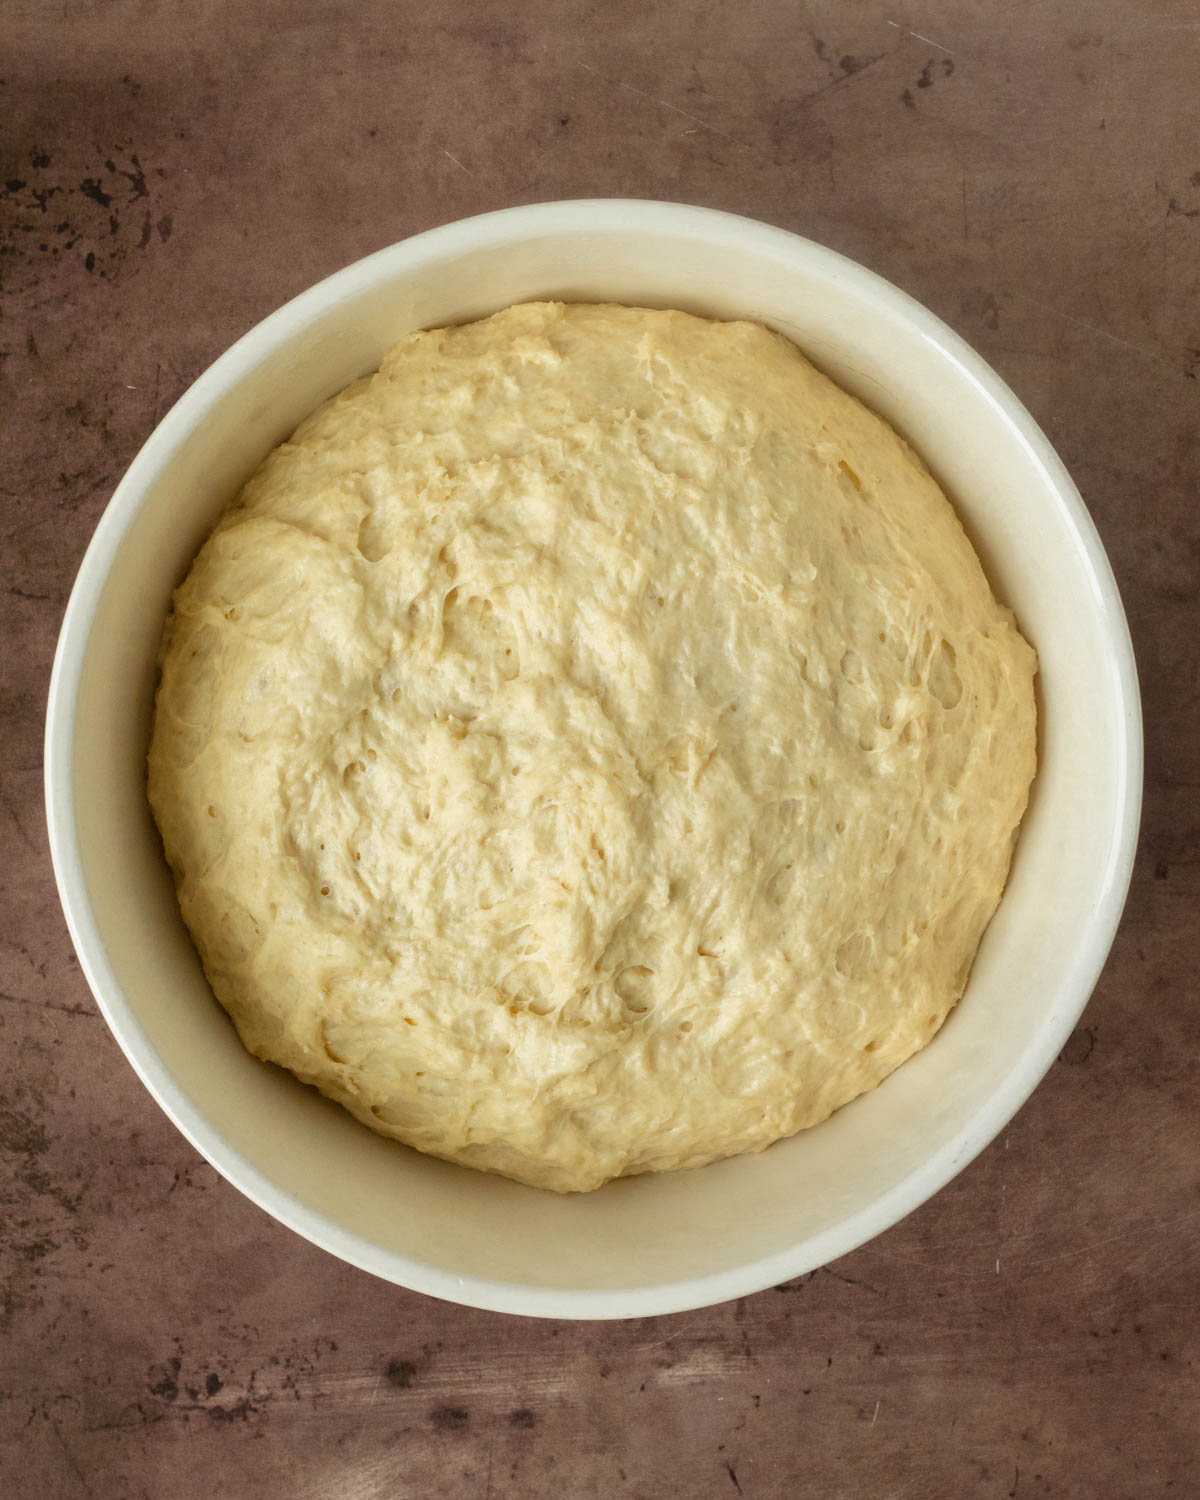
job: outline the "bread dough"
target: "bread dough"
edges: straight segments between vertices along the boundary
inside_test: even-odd
[[[768,1146],[870,1089],[931,1039],[958,998],[1001,892],[1035,764],[1034,654],[992,592],[949,502],[898,435],[764,327],[614,306],[526,304],[468,326],[412,334],[270,455],[198,554],[166,626],[148,785],[185,916],[213,987],[248,1047],[341,1102],[369,1127],[436,1155],[558,1191],[590,1189],[617,1175],[684,1167]]]

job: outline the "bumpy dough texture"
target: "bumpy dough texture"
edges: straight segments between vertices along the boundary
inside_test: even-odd
[[[994,598],[953,510],[917,458],[892,430],[763,327],[618,306],[520,305],[475,325],[412,335],[271,455],[208,540],[176,597],[165,640],[148,784],[185,915],[215,991],[249,1047],[340,1101],[369,1126],[427,1152],[559,1191],[589,1189],[616,1175],[689,1166],[761,1147],[813,1123],[877,1083],[931,1039],[958,998],[1002,888],[1035,765],[1034,654]]]

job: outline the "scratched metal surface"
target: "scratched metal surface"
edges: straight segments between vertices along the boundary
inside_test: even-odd
[[[1200,12],[1188,3],[924,4],[913,22],[892,4],[674,4],[328,3],[9,0],[0,10],[0,372],[4,426],[0,1001],[0,1494],[16,1497],[668,1497],[1148,1497],[1199,1493],[1200,1102],[1196,1010],[1200,752],[1200,443]],[[460,1310],[372,1281],[282,1230],[215,1177],[151,1104],[97,1017],[56,909],[40,806],[40,719],[57,625],[79,556],[119,474],[168,404],[235,337],[293,293],[361,254],[435,223],[509,203],[585,194],[661,196],[712,204],[795,228],[866,262],[928,303],[999,368],[1050,433],[1087,496],[1124,589],[1143,674],[1149,757],[1143,842],[1126,920],[1092,1004],[1047,1080],[1003,1137],[939,1197],[869,1247],[801,1281],[704,1313],[606,1326],[543,1324]]]

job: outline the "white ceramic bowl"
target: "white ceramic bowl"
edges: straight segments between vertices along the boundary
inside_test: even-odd
[[[247,334],[200,378],[157,427],[120,484],[86,554],[65,616],[50,693],[46,750],[47,818],[59,890],[79,959],[109,1025],[145,1084],[181,1131],[226,1178],[279,1220],[343,1259],[410,1288],[467,1304],[524,1314],[592,1318],[668,1313],[748,1294],[826,1263],[890,1226],[948,1181],[1004,1126],[1041,1078],[1078,1018],[1109,951],[1131,872],[1141,792],[1140,714],[1133,657],[1118,592],[1095,529],[1066,471],[1031,418],[991,369],[938,319],[888,283],[833,252],[769,226],[693,207],[651,202],[579,201],[515,208],[438,228],[368,257],[306,292]],[[405,331],[480,317],[510,303],[538,298],[619,302],[759,320],[789,335],[830,375],[889,419],[914,444],[954,499],[1001,598],[1012,605],[1041,656],[1040,767],[1009,883],[961,1003],[933,1044],[875,1090],[818,1127],[761,1153],[690,1172],[622,1180],[588,1196],[560,1197],[436,1161],[374,1136],[337,1107],[246,1053],[212,996],[181,920],[145,795],[144,772],[159,637],[170,594],[218,514],[263,456],[320,402],[368,370]]]

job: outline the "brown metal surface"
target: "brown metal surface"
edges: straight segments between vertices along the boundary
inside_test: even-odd
[[[0,1494],[133,1500],[275,1497],[668,1497],[760,1500],[1049,1496],[1123,1500],[1200,1494],[1200,1072],[1196,974],[1200,967],[1200,12],[1187,4],[879,4],[609,0],[595,5],[446,0],[439,4],[9,0],[0,10],[0,420],[3,424],[0,739]],[[443,1306],[353,1271],[280,1227],[217,1178],[159,1113],[108,1035],[74,961],[53,888],[43,824],[40,745],[46,684],[59,620],[82,551],[119,475],[168,404],[241,332],[312,281],[369,251],[436,223],[507,204],[588,194],[662,197],[715,205],[793,228],[867,263],[927,303],[990,359],[1044,425],[1085,493],[1124,591],[1142,671],[1148,758],[1144,836],[1125,922],[1085,1020],[1032,1100],[998,1141],[935,1200],[863,1250],[801,1281],[707,1312],[613,1325],[551,1325]]]

